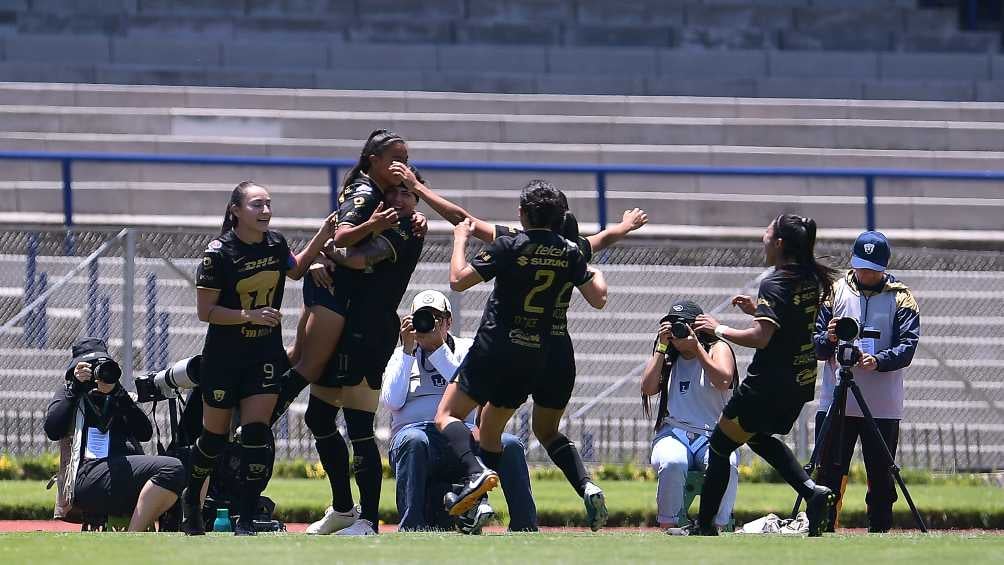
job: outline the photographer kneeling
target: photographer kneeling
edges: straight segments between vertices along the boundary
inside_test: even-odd
[[[81,338],[72,347],[73,360],[66,372],[66,382],[55,394],[47,410],[44,428],[49,440],[65,442],[70,447],[67,460],[61,457],[60,473],[61,485],[56,517],[75,521],[77,513],[87,516],[131,515],[128,531],[145,531],[165,512],[173,506],[185,485],[185,472],[181,461],[172,457],[145,455],[139,442],[150,440],[154,431],[151,422],[120,384],[121,368],[110,358],[104,341],[94,338]]]
[[[891,255],[890,245],[882,232],[868,231],[861,234],[854,243],[850,269],[841,280],[837,281],[818,314],[814,339],[817,358],[824,361],[819,409],[816,416],[817,435],[832,402],[840,368],[834,356],[838,345],[837,320],[844,317],[853,318],[864,332],[857,344],[863,356],[854,370],[855,379],[883,438],[894,458],[897,448],[900,421],[904,410],[904,372],[912,361],[920,336],[919,308],[908,287],[886,271]],[[862,411],[853,395],[847,395],[839,476],[828,476],[824,483],[840,496],[833,515],[838,514],[855,445],[859,435],[868,483],[866,505],[870,532],[887,532],[892,526],[892,507],[897,498],[896,487],[880,443],[868,430]],[[877,331],[878,337],[865,337],[865,333],[872,334]],[[836,421],[829,428],[835,432]]]
[[[437,408],[449,382],[467,354],[474,340],[452,336],[449,331],[452,324],[451,308],[447,297],[438,291],[426,290],[415,296],[411,315],[402,320],[401,330],[402,346],[397,348],[386,368],[380,397],[383,404],[390,409],[392,435],[390,461],[395,470],[397,485],[397,506],[400,517],[399,530],[428,530],[443,527],[441,523],[444,491],[435,487],[445,487],[462,480],[462,469],[447,440],[437,429],[434,423]],[[509,510],[511,531],[537,531],[537,520],[523,444],[514,435],[503,434],[499,473]],[[475,534],[494,515],[491,507],[484,501],[458,517],[458,528],[462,533]],[[473,427],[473,412],[466,425]]]
[[[706,471],[709,454],[709,440],[738,380],[735,356],[729,344],[713,335],[704,334],[696,335],[693,328],[696,318],[704,312],[695,302],[684,300],[673,304],[668,315],[662,318],[653,354],[642,373],[641,390],[645,414],[650,415],[648,396],[660,395],[650,462],[658,474],[657,501],[657,518],[659,526],[671,534],[684,534],[683,530],[676,528],[684,501],[684,493],[688,472],[692,470]],[[738,453],[731,452],[728,485],[714,521],[717,527],[728,525],[736,498],[738,483]]]

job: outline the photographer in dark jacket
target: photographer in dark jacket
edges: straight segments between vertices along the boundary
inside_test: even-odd
[[[172,457],[145,455],[139,442],[151,440],[153,431],[151,422],[118,382],[122,370],[110,358],[104,341],[94,338],[81,338],[72,347],[73,360],[66,372],[66,383],[57,390],[47,410],[44,428],[49,439],[61,442],[60,492],[55,517],[75,521],[77,513],[94,516],[131,515],[129,531],[146,531],[161,514],[173,506],[185,485],[185,474],[182,462]]]

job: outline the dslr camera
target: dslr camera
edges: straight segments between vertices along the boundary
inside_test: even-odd
[[[660,324],[670,322],[671,324],[671,333],[675,339],[685,339],[690,336],[690,330],[689,325],[676,315],[670,314],[660,319]]]
[[[840,364],[845,367],[851,367],[857,364],[862,358],[862,354],[859,348],[853,344],[854,341],[863,338],[872,338],[877,339],[881,337],[881,333],[878,329],[862,328],[859,322],[855,318],[849,317],[836,318],[835,332],[838,339],[842,342],[838,348],[837,353],[837,359]]]
[[[122,371],[120,366],[115,360],[110,357],[101,357],[87,362],[91,370],[93,378],[96,381],[107,384],[113,384],[118,383],[122,375]],[[67,380],[73,379],[73,371],[67,371],[66,376]]]
[[[181,390],[189,390],[198,385],[200,378],[201,354],[178,361],[173,365],[163,370],[148,373],[136,378],[135,382],[138,402],[154,402],[179,398]]]
[[[435,328],[437,317],[432,308],[419,308],[412,316],[412,325],[417,333],[427,333],[432,332]]]

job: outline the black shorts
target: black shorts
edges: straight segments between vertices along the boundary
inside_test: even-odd
[[[397,345],[400,328],[400,320],[395,312],[361,312],[349,318],[335,353],[329,361],[317,385],[336,388],[355,386],[365,381],[372,390],[379,390],[382,385],[382,377],[387,364]]]
[[[566,409],[574,388],[576,371],[574,351],[570,337],[566,335],[561,337],[552,337],[548,344],[546,368],[543,373],[538,374],[533,386],[532,395],[535,405],[551,409]]]
[[[74,485],[74,506],[86,514],[105,516],[132,515],[140,493],[147,480],[180,496],[186,483],[187,474],[181,461],[173,457],[141,455],[134,455],[82,461]]]
[[[529,352],[524,348],[506,343],[493,346],[494,351],[487,352],[477,339],[458,369],[454,378],[461,390],[481,405],[488,403],[501,408],[515,409],[522,405],[531,394],[535,394],[536,385],[546,373],[546,359],[544,353]]]
[[[312,277],[308,275],[303,278],[302,290],[304,306],[308,308],[316,305],[324,307],[334,312],[346,317],[348,312],[348,293],[336,293],[315,284]]]
[[[278,394],[282,375],[291,367],[285,351],[280,350],[271,355],[251,361],[215,359],[212,354],[203,353],[199,386],[206,404],[215,408],[233,408],[244,398],[260,394]]]
[[[760,390],[741,384],[723,410],[723,415],[728,419],[738,419],[739,424],[746,432],[784,435],[788,434],[799,417],[805,402],[797,396],[783,391],[771,390]]]

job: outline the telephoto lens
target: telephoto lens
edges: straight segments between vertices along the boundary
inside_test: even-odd
[[[417,333],[428,333],[434,330],[436,322],[435,316],[431,310],[427,308],[421,308],[414,313],[412,319],[412,325]]]
[[[843,341],[852,341],[858,338],[861,330],[860,326],[856,319],[849,317],[841,317],[836,320],[835,328],[835,332],[838,338]]]

